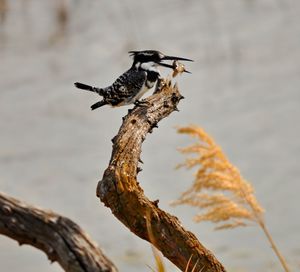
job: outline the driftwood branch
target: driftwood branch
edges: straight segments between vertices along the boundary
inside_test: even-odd
[[[19,242],[20,245],[25,244],[31,245],[45,252],[48,257],[52,262],[57,261],[65,271],[72,272],[99,272],[118,271],[113,264],[101,251],[97,246],[79,226],[69,219],[49,211],[42,210],[0,193],[0,233],[13,239]]]
[[[105,205],[109,207],[115,216],[134,233],[140,237],[153,243],[163,254],[167,258],[183,271],[184,271],[189,263],[190,272],[192,267],[197,266],[194,271],[213,272],[225,271],[225,269],[212,253],[203,246],[191,232],[185,230],[177,218],[169,214],[158,208],[158,201],[150,201],[144,194],[137,180],[137,175],[140,169],[138,165],[140,158],[142,142],[145,140],[147,133],[151,133],[153,128],[157,127],[157,123],[175,110],[177,110],[177,105],[182,98],[176,85],[171,87],[171,82],[164,82],[158,89],[155,94],[146,99],[147,104],[136,107],[124,118],[123,123],[117,135],[113,139],[113,149],[110,163],[97,187],[97,195]],[[152,233],[150,238],[147,229],[147,219],[151,227]]]

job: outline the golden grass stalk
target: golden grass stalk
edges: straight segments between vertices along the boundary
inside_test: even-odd
[[[151,216],[149,212],[146,216],[146,222],[147,230],[149,237],[149,239],[152,245],[151,245],[154,258],[155,258],[156,267],[156,271],[159,272],[164,272],[166,271],[165,268],[162,258],[160,255],[159,251],[154,247],[155,243],[155,239],[153,234],[150,222],[151,222],[150,217]]]
[[[149,212],[146,216],[146,220],[147,230],[149,236],[149,240],[150,240],[152,245],[151,246],[156,265],[156,270],[152,269],[149,265],[150,270],[154,272],[166,272],[165,266],[163,262],[163,260],[160,253],[159,252],[155,247],[155,239],[153,234],[152,229],[150,222],[151,222],[150,218],[150,214]],[[198,259],[192,268],[190,271],[190,267],[191,261],[193,256],[190,256],[184,272],[196,272],[195,270],[198,263]],[[199,272],[200,272],[204,269],[202,268]]]
[[[195,126],[178,128],[178,133],[186,134],[199,140],[191,146],[179,149],[182,154],[196,154],[195,158],[188,158],[181,164],[177,167],[184,167],[188,169],[197,166],[199,167],[195,175],[195,179],[193,185],[181,195],[179,199],[173,202],[173,205],[180,205],[185,204],[196,207],[201,208],[201,213],[195,216],[194,220],[197,222],[206,221],[210,221],[217,224],[216,229],[225,229],[248,225],[251,221],[257,223],[262,229],[270,243],[275,253],[279,259],[285,271],[289,272],[288,265],[279,251],[266,227],[263,215],[264,210],[258,202],[254,195],[254,190],[250,183],[243,178],[237,168],[229,162],[222,150],[206,132],[202,128]]]

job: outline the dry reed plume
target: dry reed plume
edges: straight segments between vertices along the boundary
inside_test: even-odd
[[[262,208],[255,197],[253,187],[242,177],[237,168],[230,163],[220,147],[214,141],[202,128],[195,126],[178,128],[178,133],[186,134],[193,137],[197,138],[198,142],[190,146],[179,149],[184,154],[196,154],[195,158],[187,158],[185,162],[177,167],[185,167],[189,169],[198,165],[199,168],[196,173],[194,182],[191,188],[182,194],[179,199],[173,202],[173,205],[177,205],[186,204],[192,206],[201,208],[202,212],[194,217],[195,222],[206,221],[210,221],[217,224],[216,229],[221,229],[232,228],[246,225],[250,222],[255,222],[261,227],[280,261],[285,271],[289,271],[286,263],[276,246],[272,238],[265,225]]]

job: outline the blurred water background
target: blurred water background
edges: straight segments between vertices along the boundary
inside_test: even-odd
[[[175,148],[189,144],[188,139],[175,133],[175,125],[198,124],[207,130],[222,147],[233,163],[239,167],[243,175],[254,185],[258,199],[266,210],[266,220],[273,237],[295,272],[300,268],[300,218],[299,214],[300,140],[300,2],[293,0],[158,0],[146,1],[120,0],[116,1],[50,0],[0,0],[0,190],[29,203],[58,212],[72,219],[85,229],[122,271],[150,271],[147,265],[153,266],[154,261],[149,244],[128,231],[95,196],[96,185],[108,163],[111,152],[111,138],[116,134],[128,107],[112,109],[107,106],[91,113],[89,106],[98,100],[98,96],[74,89],[73,83],[79,81],[105,87],[131,65],[127,51],[142,49],[157,49],[167,54],[191,58],[196,61],[187,67],[194,73],[178,78],[181,93],[187,98],[179,104],[180,111],[163,120],[153,134],[149,135],[143,147],[144,170],[138,177],[149,199],[160,199],[160,207],[179,217],[184,226],[195,233],[201,242],[211,250],[229,271],[282,271],[260,229],[255,226],[234,230],[214,232],[211,223],[196,224],[191,220],[197,210],[187,207],[170,207],[169,203],[190,185],[193,179],[192,172],[174,170],[175,165],[184,159]],[[46,272],[63,271],[57,264],[49,264],[45,254],[29,246],[19,247],[15,241],[0,236],[0,255],[1,271]],[[173,265],[165,261],[169,271],[178,271]]]

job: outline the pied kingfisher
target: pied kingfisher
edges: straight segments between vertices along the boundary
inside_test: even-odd
[[[158,65],[170,68],[175,68],[172,65],[161,62],[165,60],[172,60],[193,61],[190,59],[171,56],[167,56],[156,50],[146,50],[142,51],[129,51],[129,53],[133,58],[133,63],[130,69],[121,75],[112,85],[105,88],[99,88],[76,82],[75,86],[81,89],[94,92],[103,97],[104,99],[92,105],[91,108],[93,110],[104,105],[108,104],[114,107],[132,104],[132,103],[137,104],[140,102],[139,100],[146,92],[152,88],[157,80],[161,77],[158,69]],[[189,72],[185,70],[183,72]]]

